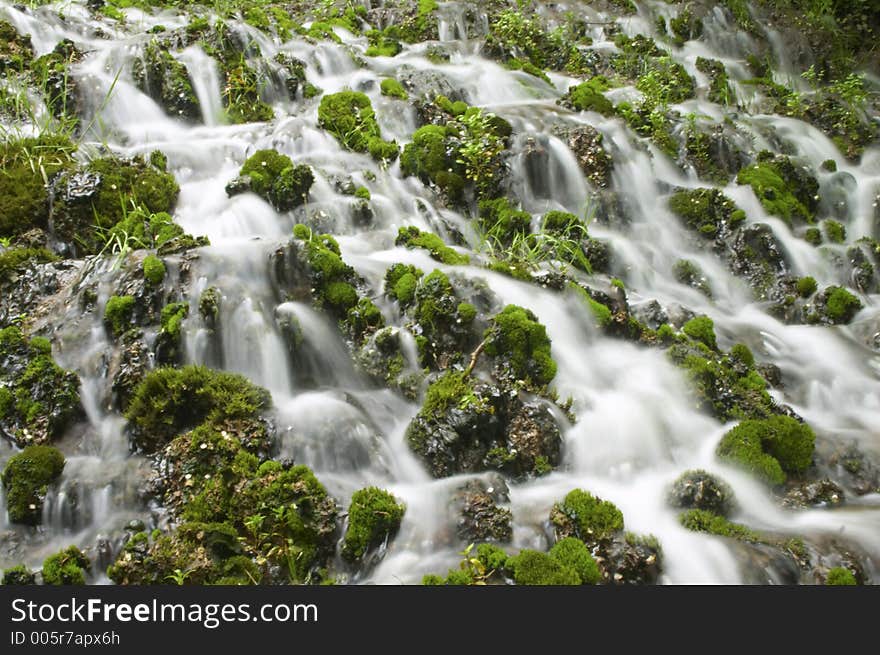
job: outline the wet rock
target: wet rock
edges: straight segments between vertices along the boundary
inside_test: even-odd
[[[856,444],[852,443],[837,448],[828,459],[828,464],[832,467],[836,481],[843,485],[847,490],[856,495],[863,495],[871,493],[880,493],[880,459],[864,451]]]
[[[554,134],[563,140],[572,152],[585,176],[597,187],[606,188],[610,182],[613,165],[613,160],[603,145],[603,135],[593,127],[588,125],[581,125],[573,127],[554,127]]]
[[[115,352],[109,367],[108,374],[112,378],[111,388],[112,396],[111,400],[112,406],[120,411],[124,412],[136,388],[150,368],[150,354],[149,350],[140,337],[140,333],[129,333],[120,349]]]
[[[501,476],[493,475],[488,481],[472,480],[456,490],[453,500],[454,515],[457,516],[456,527],[458,538],[467,543],[472,543],[489,541],[508,542],[512,539],[512,515],[509,509],[500,507],[499,503],[509,503],[508,487]]]
[[[740,228],[730,244],[729,265],[733,273],[746,279],[758,299],[765,299],[769,297],[777,277],[787,272],[789,268],[789,263],[785,254],[769,225],[761,223]]]
[[[706,510],[722,516],[727,516],[735,506],[734,494],[732,488],[720,478],[701,470],[694,470],[683,473],[673,484],[668,495],[668,501],[671,506],[681,508]]]
[[[32,259],[23,266],[17,269],[5,280],[0,277],[0,325],[10,324],[17,317],[27,315],[33,318],[44,313],[54,306],[52,297],[72,285],[83,265],[82,261],[69,260],[45,263],[39,263],[39,259]]]
[[[604,581],[609,584],[622,585],[650,585],[656,583],[662,571],[662,552],[656,540],[649,538],[640,538],[633,535],[613,540],[610,544],[600,547],[596,552],[595,557],[600,566]]]
[[[841,504],[845,501],[844,491],[839,485],[829,479],[825,478],[820,480],[800,483],[788,490],[782,501],[783,506],[789,507],[804,508],[814,506],[835,506]]]
[[[479,380],[466,379],[459,373],[447,373],[432,384],[428,391],[425,406],[407,428],[406,439],[411,449],[420,457],[434,477],[445,477],[460,473],[494,470],[502,471],[516,479],[522,479],[529,475],[547,473],[561,462],[562,439],[559,428],[549,409],[549,404],[535,397]]]
[[[687,134],[682,152],[682,163],[690,165],[700,178],[723,185],[727,184],[747,162],[745,151],[749,148],[748,136],[740,133],[736,128],[726,124],[715,125],[709,130],[693,130]]]
[[[656,330],[662,325],[669,322],[669,317],[664,309],[658,301],[654,299],[632,306],[632,313],[635,318],[646,325],[651,329]]]

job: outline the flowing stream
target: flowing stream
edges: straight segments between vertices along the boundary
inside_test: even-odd
[[[401,529],[379,565],[361,582],[418,584],[424,574],[457,566],[460,549],[446,505],[449,491],[463,478],[434,480],[405,444],[403,432],[419,406],[388,390],[375,388],[357,374],[344,343],[326,319],[308,305],[277,300],[268,264],[270,252],[287,242],[294,224],[315,215],[338,239],[344,260],[366,279],[389,325],[400,320],[391,304],[381,299],[384,270],[394,262],[412,263],[427,271],[437,268],[484,280],[501,301],[531,308],[547,328],[558,369],[554,384],[561,398],[571,397],[577,421],[564,432],[564,460],[557,472],[510,487],[515,547],[542,547],[538,527],[556,501],[577,486],[614,502],[623,512],[628,530],[656,535],[664,549],[663,583],[740,583],[753,581],[726,540],[685,530],[665,501],[667,487],[683,470],[699,468],[719,474],[733,486],[741,506],[734,519],[753,528],[791,535],[844,535],[875,563],[880,562],[880,494],[850,497],[841,508],[782,509],[759,481],[717,461],[713,451],[728,426],[695,409],[684,375],[660,351],[602,335],[573,297],[472,266],[443,266],[422,251],[393,246],[398,227],[412,224],[438,233],[459,228],[475,249],[479,245],[466,217],[436,205],[429,190],[415,178],[401,176],[398,162],[384,168],[365,155],[345,151],[331,135],[317,128],[317,101],[274,99],[274,122],[224,125],[217,66],[196,44],[174,54],[187,68],[202,109],[203,124],[191,125],[167,116],[131,79],[131,63],[150,26],[182,24],[174,15],[131,12],[130,31],[103,26],[106,39],[94,36],[94,19],[77,3],[65,3],[65,22],[47,8],[24,10],[2,0],[0,16],[31,36],[37,54],[48,53],[61,38],[72,38],[87,54],[76,70],[87,82],[99,115],[86,139],[126,156],[162,150],[182,190],[174,218],[188,232],[211,240],[191,263],[190,317],[184,323],[184,360],[239,372],[271,391],[282,454],[310,467],[344,506],[356,489],[372,484],[389,490],[408,505]],[[362,56],[367,40],[337,28],[341,43],[294,40],[281,44],[242,24],[259,43],[266,61],[283,51],[304,60],[308,80],[328,94],[348,87],[366,92],[373,104],[385,139],[406,143],[417,125],[412,108],[379,94],[379,82],[402,65],[442,73],[469,103],[509,119],[514,131],[514,154],[509,160],[511,186],[533,215],[559,208],[582,216],[593,191],[569,149],[550,129],[559,121],[598,128],[615,160],[612,184],[627,209],[628,223],[591,223],[590,235],[611,243],[616,269],[634,306],[652,299],[712,317],[722,350],[739,341],[781,369],[786,387],[772,393],[806,419],[822,437],[854,443],[867,452],[880,452],[880,352],[873,338],[880,328],[877,297],[862,296],[865,307],[849,326],[836,327],[789,326],[764,313],[745,285],[709,252],[698,250],[665,201],[672,186],[706,186],[625,127],[621,119],[563,110],[555,102],[576,79],[550,73],[551,84],[481,57],[463,17],[465,4],[443,3],[439,36],[452,54],[449,63],[432,63],[419,43],[393,58]],[[47,496],[39,539],[0,520],[12,558],[38,567],[43,557],[70,543],[112,551],[122,526],[130,520],[155,521],[156,509],[144,507],[137,493],[150,464],[129,452],[122,417],[107,410],[106,352],[110,348],[97,311],[94,319],[55,320],[52,351],[58,363],[80,375],[87,423],[60,445],[69,460],[59,484]],[[858,164],[845,162],[825,135],[803,121],[742,112],[733,120],[761,146],[770,127],[791,154],[805,158],[816,172],[829,157],[841,164],[837,174],[819,173],[823,193],[831,188],[845,200],[848,244],[865,235],[878,237],[872,204],[880,184],[880,147],[869,147]],[[305,207],[282,214],[251,193],[228,198],[223,188],[251,153],[270,147],[314,168],[317,178]],[[750,188],[732,183],[723,190],[747,212],[749,223],[768,223],[789,256],[795,276],[814,275],[820,286],[845,283],[821,255],[763,209]],[[705,54],[726,62],[737,89],[747,45],[726,34],[723,13],[706,20],[706,38],[671,50],[693,75],[695,57]],[[290,366],[279,324],[286,315],[297,318],[310,354],[310,379]],[[351,196],[339,195],[331,181],[341,175],[369,188],[374,218],[368,230],[353,221]],[[684,257],[699,263],[713,291],[712,300],[676,280],[671,264]],[[199,292],[215,286],[223,297],[215,342],[198,317]],[[627,34],[655,33],[649,9],[664,3],[642,3],[638,14],[621,22]],[[702,99],[685,102],[682,112],[719,117],[720,107]],[[98,304],[105,302],[115,273],[107,263],[90,275],[106,280]],[[542,165],[536,169],[522,153],[526,139],[542,148]],[[614,47],[601,26],[593,26],[594,48]],[[13,452],[0,443],[0,461]],[[768,568],[764,581],[779,581]]]

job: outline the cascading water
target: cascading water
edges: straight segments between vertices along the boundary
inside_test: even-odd
[[[176,52],[191,78],[204,124],[191,125],[170,117],[130,79],[130,64],[147,28],[161,21],[141,15],[144,31],[116,29],[103,39],[92,35],[98,21],[76,3],[66,3],[63,23],[48,10],[26,11],[3,0],[0,17],[31,36],[38,55],[49,51],[64,37],[82,44],[85,55],[77,69],[93,86],[97,116],[89,135],[124,156],[162,150],[181,188],[174,219],[188,233],[207,236],[212,243],[184,262],[190,285],[189,315],[183,324],[183,360],[241,373],[271,392],[281,455],[311,467],[333,496],[345,502],[357,488],[374,485],[388,489],[408,506],[400,530],[378,566],[357,582],[418,583],[423,575],[457,566],[461,544],[454,539],[445,498],[469,475],[433,480],[408,447],[403,435],[419,405],[363,379],[331,320],[308,304],[279,298],[269,263],[271,252],[288,242],[293,225],[306,219],[338,237],[342,258],[366,279],[388,325],[401,325],[398,309],[380,299],[385,269],[399,261],[484,281],[501,302],[531,309],[546,327],[559,368],[553,383],[561,398],[571,398],[576,421],[565,430],[563,465],[548,475],[510,486],[514,548],[544,548],[541,527],[554,503],[575,487],[613,501],[625,515],[627,531],[655,535],[664,549],[664,583],[785,582],[771,567],[762,574],[740,562],[737,550],[719,538],[685,530],[666,503],[667,487],[685,469],[702,469],[724,476],[739,498],[738,522],[784,535],[847,535],[874,568],[880,556],[880,495],[849,496],[843,508],[781,509],[760,482],[715,458],[715,447],[728,426],[694,408],[683,373],[660,352],[604,335],[574,297],[470,265],[444,266],[423,252],[393,245],[398,227],[413,224],[446,237],[455,229],[478,246],[467,217],[436,205],[430,190],[414,177],[403,178],[398,162],[382,167],[365,154],[351,153],[317,125],[316,103],[275,95],[275,121],[224,125],[221,75],[214,60],[197,45]],[[615,159],[610,185],[619,195],[626,222],[595,221],[589,234],[610,244],[633,307],[652,299],[712,317],[723,350],[740,341],[781,370],[786,388],[773,393],[825,436],[856,443],[867,452],[879,451],[880,391],[876,297],[865,296],[866,306],[850,326],[823,328],[787,325],[768,315],[752,298],[746,284],[708,250],[697,247],[665,201],[670,188],[705,185],[613,118],[562,110],[554,103],[577,78],[552,73],[550,83],[482,58],[473,41],[488,30],[484,15],[469,24],[464,3],[443,3],[439,40],[452,51],[448,62],[431,60],[421,45],[407,46],[397,58],[363,56],[367,40],[338,27],[339,43],[294,37],[283,43],[233,19],[229,23],[257,40],[266,61],[283,52],[305,61],[307,80],[327,94],[348,88],[364,91],[372,100],[385,139],[406,143],[417,125],[412,109],[381,96],[378,82],[402,65],[446,78],[468,103],[508,118],[514,130],[509,180],[524,209],[536,216],[554,208],[582,215],[595,190],[554,128],[561,124],[596,128]],[[109,344],[97,312],[83,317],[71,306],[67,317],[41,318],[54,340],[55,360],[80,375],[86,417],[77,433],[62,441],[68,465],[45,499],[42,525],[36,533],[19,530],[22,544],[0,548],[0,562],[33,564],[71,542],[88,547],[116,535],[129,520],[156,520],[137,498],[150,466],[146,458],[130,454],[122,416],[108,409]],[[733,118],[759,149],[769,146],[767,131],[816,170],[829,158],[841,162],[836,173],[821,174],[821,195],[839,199],[850,245],[862,236],[875,236],[876,191],[880,184],[880,148],[868,147],[859,163],[843,162],[834,144],[817,129],[800,120],[765,115]],[[252,193],[228,197],[224,189],[250,154],[269,147],[313,168],[317,176],[306,206],[282,213]],[[768,223],[797,276],[813,275],[821,286],[844,283],[834,265],[763,207],[750,187],[729,182],[722,190],[747,213],[747,224]],[[736,92],[746,93],[743,59],[753,38],[730,30],[730,17],[718,8],[705,21],[704,38],[671,50],[692,74],[697,56],[712,56],[728,64]],[[334,178],[346,176],[371,191],[372,222],[368,230],[355,223],[350,195],[341,194]],[[683,258],[698,263],[712,290],[711,299],[676,279],[672,263]],[[214,329],[199,316],[199,295],[213,286],[222,296]],[[656,33],[643,2],[638,15],[620,21],[627,35]],[[102,305],[120,273],[106,266],[89,274],[102,282]],[[717,104],[694,99],[681,107],[700,116],[720,116]],[[612,36],[599,24],[590,28],[596,50],[614,48]],[[283,326],[294,321],[303,342],[291,358]],[[417,361],[413,336],[401,329],[410,370]],[[780,39],[772,47],[790,71]],[[0,514],[4,535],[17,530]],[[0,462],[14,452],[0,443]]]

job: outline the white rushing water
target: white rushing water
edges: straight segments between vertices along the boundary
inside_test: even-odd
[[[686,469],[701,468],[721,475],[734,487],[740,507],[733,520],[783,534],[844,534],[870,557],[880,558],[880,500],[875,496],[853,497],[840,509],[785,510],[758,481],[718,462],[713,452],[726,426],[695,409],[683,375],[661,352],[603,336],[573,297],[470,266],[443,267],[423,253],[392,246],[398,226],[415,225],[443,234],[443,224],[467,229],[467,218],[435,205],[430,191],[414,178],[401,178],[398,162],[385,169],[364,155],[348,152],[317,126],[317,101],[274,99],[277,119],[268,124],[224,125],[217,64],[195,45],[174,54],[190,73],[204,123],[192,126],[167,116],[130,78],[130,62],[144,36],[109,30],[111,39],[88,37],[89,14],[66,2],[64,24],[39,10],[26,12],[3,0],[0,15],[31,36],[39,55],[65,37],[83,45],[87,55],[77,69],[106,101],[91,137],[126,155],[162,150],[182,189],[174,218],[186,231],[212,240],[193,263],[190,318],[184,322],[185,358],[242,373],[272,392],[282,455],[309,466],[344,505],[354,490],[372,484],[388,489],[408,505],[401,529],[368,583],[418,583],[423,575],[457,566],[461,545],[449,539],[448,497],[463,478],[433,480],[409,450],[402,435],[419,406],[390,391],[371,387],[356,374],[344,342],[327,320],[309,306],[276,299],[269,274],[268,254],[288,241],[293,224],[318,212],[339,240],[343,256],[369,283],[390,324],[396,310],[378,300],[385,268],[399,260],[485,280],[501,301],[531,308],[547,328],[558,369],[554,384],[561,398],[571,397],[577,421],[564,433],[564,462],[552,475],[511,486],[515,547],[541,546],[540,526],[554,503],[577,486],[612,501],[622,510],[629,531],[656,535],[664,549],[664,584],[746,582],[736,551],[722,539],[686,531],[664,499],[670,483]],[[361,57],[366,40],[338,29],[344,43],[275,42],[249,27],[268,60],[281,50],[305,60],[308,80],[328,93],[348,87],[363,90],[371,99],[386,138],[406,143],[417,123],[408,106],[381,96],[378,82],[403,64],[444,74],[469,102],[507,118],[514,125],[514,143],[533,137],[547,156],[538,175],[529,172],[524,155],[510,158],[512,187],[535,216],[554,208],[581,214],[593,190],[564,143],[550,132],[555,120],[594,125],[614,155],[613,185],[628,208],[629,224],[591,224],[591,235],[610,242],[632,304],[648,299],[684,306],[713,318],[722,348],[741,341],[781,369],[787,386],[776,395],[812,424],[819,437],[855,442],[868,451],[880,451],[880,355],[866,336],[878,331],[877,297],[863,297],[866,306],[850,327],[822,328],[786,325],[767,315],[716,257],[698,249],[665,203],[671,186],[705,186],[627,130],[621,120],[561,110],[554,103],[572,80],[553,74],[553,86],[479,57],[459,3],[443,3],[440,38],[455,50],[450,63],[431,63],[417,44],[394,59]],[[87,346],[54,352],[60,364],[80,374],[88,424],[82,436],[62,445],[69,460],[61,482],[45,501],[43,537],[25,556],[30,564],[68,542],[90,545],[132,518],[148,518],[136,495],[149,464],[128,454],[123,420],[106,409],[103,355],[109,346],[99,323],[60,340]],[[847,244],[876,233],[872,205],[880,180],[880,149],[869,149],[858,164],[846,163],[826,136],[804,122],[773,116],[757,116],[737,123],[760,143],[759,122],[771,126],[787,148],[817,169],[823,161],[833,157],[851,182],[838,188],[846,203]],[[228,197],[223,189],[250,153],[270,147],[314,168],[317,179],[306,207],[281,214],[254,194]],[[725,190],[755,221],[769,224],[791,260],[794,275],[814,275],[820,284],[845,283],[817,251],[764,211],[750,188],[731,184]],[[736,71],[750,45],[728,31],[723,13],[716,12],[703,41],[672,50],[692,70],[696,55],[718,57]],[[367,231],[350,220],[350,197],[337,193],[330,178],[345,174],[371,191],[374,222]],[[279,323],[293,317],[308,347],[309,384],[289,364]],[[216,286],[222,294],[219,347],[214,348],[196,310],[200,290]],[[675,280],[671,264],[682,257],[698,262],[714,289],[711,300]],[[627,33],[654,33],[652,22],[642,14],[625,23]],[[613,48],[600,27],[594,28],[595,48]],[[699,113],[717,116],[721,108],[698,100]],[[0,461],[12,452],[3,444]],[[0,513],[0,530],[10,528]]]

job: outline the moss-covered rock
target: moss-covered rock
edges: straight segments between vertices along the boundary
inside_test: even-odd
[[[785,482],[788,474],[801,474],[812,465],[815,436],[810,427],[788,416],[773,416],[766,419],[745,420],[725,434],[715,451],[721,459],[740,466],[773,485],[779,485]]]
[[[405,506],[397,501],[395,497],[388,492],[374,487],[369,487],[355,492],[352,497],[348,512],[348,525],[343,540],[341,555],[350,562],[356,562],[362,560],[368,552],[390,539],[397,533],[405,511]]]
[[[179,193],[179,187],[173,176],[138,156],[130,160],[108,157],[93,160],[83,168],[63,174],[54,187],[55,191],[52,214],[55,233],[62,240],[71,244],[75,253],[92,254],[100,251],[112,233],[105,232],[127,218],[134,208],[139,207],[149,214],[171,213]]]
[[[11,326],[0,331],[0,430],[3,434],[21,447],[48,442],[61,435],[68,425],[82,413],[79,394],[79,381],[76,375],[59,367],[51,357],[51,344],[44,338],[34,338],[28,341],[17,327]]]
[[[383,140],[370,100],[365,94],[353,91],[344,91],[323,96],[318,109],[318,124],[332,134],[347,149],[357,152],[368,153],[376,160],[392,161],[397,158],[399,151],[396,143]]]
[[[719,478],[703,470],[691,470],[685,472],[675,480],[668,493],[668,500],[671,506],[680,508],[705,510],[721,516],[727,516],[735,506],[735,499],[733,490],[729,485]]]
[[[825,584],[831,586],[854,586],[858,584],[856,578],[850,570],[844,567],[832,567],[828,572],[826,577]]]
[[[682,332],[693,339],[702,343],[713,350],[717,350],[717,346],[713,322],[708,316],[698,316],[686,322],[682,327]]]
[[[863,307],[861,300],[845,288],[838,286],[828,286],[813,299],[811,307],[805,308],[805,318],[808,323],[820,323],[832,325],[848,324]]]
[[[170,303],[163,308],[160,315],[160,330],[157,336],[155,346],[156,361],[161,365],[176,364],[180,358],[180,349],[182,329],[182,323],[189,313],[189,304],[184,302]]]
[[[595,128],[589,125],[579,125],[554,128],[554,133],[564,141],[575,157],[584,175],[595,185],[600,188],[607,188],[611,181],[611,175],[613,168],[613,161],[604,144],[604,136]]]
[[[509,502],[509,493],[508,486],[500,475],[495,475],[487,482],[480,480],[470,480],[457,490],[453,497],[452,514],[450,518],[456,522],[456,534],[465,543],[490,542],[509,542],[513,536],[511,511],[499,504]]]
[[[801,222],[812,223],[818,204],[818,182],[809,170],[794,163],[789,157],[773,154],[765,151],[760,154],[756,163],[741,170],[737,176],[737,183],[750,185],[758,199],[767,212],[780,217],[790,224],[795,224]]]
[[[162,368],[150,372],[137,388],[125,414],[135,447],[147,453],[153,453],[177,434],[204,422],[217,423],[227,420],[251,417],[270,407],[270,397],[267,391],[255,386],[242,376],[197,366],[188,366],[180,369]]]
[[[10,237],[21,234],[34,227],[48,228],[49,212],[49,195],[45,180],[51,180],[60,173],[73,167],[74,163],[72,156],[76,148],[72,141],[64,136],[47,134],[42,136],[19,139],[5,139],[0,142],[0,237]]]
[[[133,326],[133,320],[135,304],[135,298],[129,294],[124,296],[111,296],[108,300],[105,306],[103,321],[106,328],[111,335],[118,338],[131,327]]]
[[[142,267],[145,280],[152,286],[157,286],[161,284],[165,277],[166,273],[166,267],[161,259],[153,255],[148,255],[142,263]]]
[[[36,576],[29,568],[23,565],[19,565],[4,570],[1,584],[6,585],[14,585],[19,586],[32,585],[36,584]]]
[[[41,523],[42,503],[48,486],[60,476],[65,466],[65,459],[61,452],[50,446],[37,445],[26,447],[23,451],[10,458],[2,472],[2,480],[5,492],[7,509],[9,520],[15,523],[34,525]]]
[[[546,333],[546,329],[531,311],[515,305],[509,305],[492,318],[491,325],[484,334],[486,353],[495,358],[496,366],[506,375],[513,376],[517,381],[529,386],[540,388],[549,384],[555,376],[557,367],[551,353],[550,340]]]
[[[132,75],[138,87],[155,101],[170,115],[193,121],[199,120],[201,116],[200,106],[185,65],[175,59],[168,50],[158,39],[154,38],[144,46],[142,56],[132,61]]]
[[[481,200],[478,205],[479,213],[478,223],[485,238],[504,247],[509,247],[517,237],[521,237],[531,232],[531,214],[513,206],[508,198],[503,197],[490,200]]]
[[[575,489],[568,493],[562,502],[555,504],[551,511],[550,518],[551,523],[560,537],[576,537],[588,544],[594,544],[610,541],[615,535],[623,530],[624,520],[622,513],[613,503],[597,497],[581,489]]]
[[[53,116],[63,123],[73,126],[77,124],[84,98],[84,90],[81,83],[73,73],[70,66],[82,60],[83,54],[70,39],[62,39],[52,51],[36,59],[30,67],[30,77],[33,84],[42,91],[46,105]]]
[[[452,205],[461,201],[466,183],[464,166],[458,161],[457,150],[459,143],[454,136],[448,133],[446,127],[435,125],[425,125],[414,132],[411,142],[404,147],[401,156],[401,170],[403,174],[417,176],[425,183],[433,183],[447,198]]]
[[[380,84],[380,88],[382,95],[402,100],[407,100],[408,96],[407,92],[399,81],[393,78],[384,78]]]
[[[583,111],[594,111],[603,115],[609,116],[614,114],[614,105],[602,94],[611,87],[607,79],[601,76],[596,76],[588,81],[569,88],[567,95],[560,99],[560,103],[573,109]]]
[[[42,569],[42,580],[45,585],[83,585],[86,581],[86,575],[91,571],[91,562],[80,549],[73,545],[49,557],[44,561]]]
[[[522,585],[554,586],[561,585],[581,585],[583,581],[575,568],[562,563],[556,558],[542,552],[526,549],[508,560],[507,565],[513,572],[513,577],[517,584]]]
[[[696,61],[696,69],[708,76],[710,83],[707,95],[708,99],[712,102],[724,105],[734,104],[736,97],[729,83],[728,77],[723,63],[717,60],[698,57]]]
[[[596,584],[601,580],[601,574],[597,564],[584,542],[574,537],[565,537],[556,543],[549,552],[549,556],[561,564],[576,571],[583,584]]]
[[[398,263],[391,266],[386,272],[384,283],[385,283],[385,292],[392,298],[398,301],[401,308],[405,308],[412,304],[415,299],[415,295],[418,284],[424,272],[412,265]]]
[[[227,185],[226,192],[230,196],[247,191],[252,191],[263,198],[279,211],[288,211],[301,205],[307,200],[309,191],[314,181],[314,175],[310,167],[302,164],[294,165],[290,158],[271,149],[257,151],[245,161],[237,178]]]
[[[435,234],[421,231],[415,226],[400,227],[395,241],[395,245],[411,248],[422,248],[428,251],[434,259],[448,265],[455,265],[466,264],[470,261],[467,255],[461,254],[445,244],[441,238]]]
[[[763,537],[751,529],[741,524],[732,522],[722,516],[706,510],[692,509],[681,514],[679,518],[681,525],[690,531],[701,532],[726,537],[748,542],[763,542]]]
[[[676,191],[669,199],[669,206],[672,211],[683,220],[690,229],[707,238],[715,238],[721,236],[725,236],[741,225],[746,217],[745,213],[730,199],[719,190],[706,188]]]

